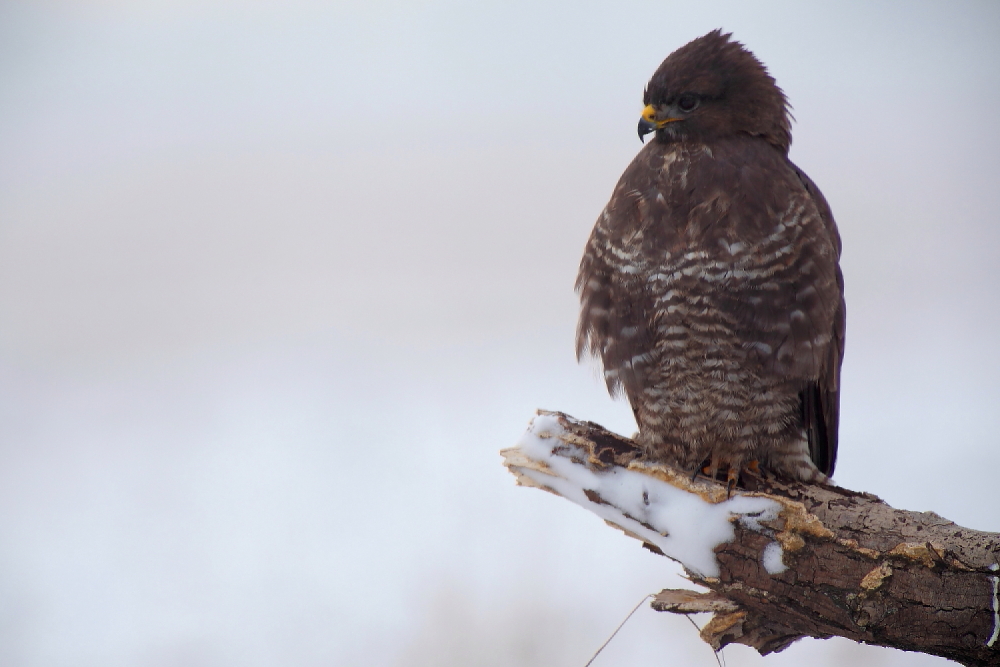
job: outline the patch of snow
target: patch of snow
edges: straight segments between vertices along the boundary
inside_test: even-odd
[[[789,568],[783,563],[783,550],[777,542],[772,542],[767,545],[763,551],[761,557],[761,564],[769,574],[780,574]]]
[[[1000,594],[997,593],[1000,588],[1000,576],[992,576],[992,607],[994,618],[994,626],[992,634],[985,646],[992,647],[1000,635]],[[1000,565],[994,564],[989,567],[994,572],[1000,569]]]
[[[714,549],[721,544],[732,541],[735,537],[734,518],[747,528],[768,535],[772,533],[759,522],[777,518],[780,504],[770,499],[738,495],[720,503],[709,503],[696,494],[685,491],[641,472],[619,468],[595,472],[586,467],[586,451],[559,439],[565,431],[557,418],[550,415],[538,415],[517,445],[524,455],[547,466],[555,475],[525,469],[521,471],[524,475],[605,519],[635,534],[701,577],[717,577],[720,572]],[[785,571],[780,544],[773,542],[763,551],[761,564],[768,573],[775,574]],[[594,502],[586,495],[589,490],[605,502]]]

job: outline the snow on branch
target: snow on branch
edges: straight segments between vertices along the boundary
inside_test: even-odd
[[[704,640],[717,649],[734,642],[752,646],[763,654],[780,651],[801,637],[842,636],[857,641],[943,656],[967,665],[1000,665],[1000,604],[997,599],[1000,535],[963,528],[931,512],[919,513],[893,509],[873,495],[825,485],[786,484],[772,479],[756,480],[750,490],[738,489],[730,498],[724,484],[691,476],[669,466],[644,460],[633,441],[560,413],[540,411],[516,446],[500,453],[520,485],[544,489],[584,507],[649,548],[682,564],[691,580],[710,591],[665,590],[653,597],[652,608],[675,613],[713,612],[714,618],[700,631]]]

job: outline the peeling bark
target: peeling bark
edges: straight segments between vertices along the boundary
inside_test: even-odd
[[[702,638],[717,650],[730,643],[743,643],[765,654],[782,650],[801,637],[842,637],[861,642],[942,656],[966,665],[1000,665],[1000,614],[996,592],[1000,578],[1000,534],[967,529],[932,512],[921,513],[894,509],[873,495],[826,485],[812,485],[754,478],[735,493],[770,498],[783,506],[778,518],[766,524],[767,536],[734,521],[735,539],[714,549],[721,569],[719,577],[702,577],[687,569],[688,578],[711,591],[665,590],[653,598],[653,609],[678,613],[712,612],[714,617],[701,631]],[[687,475],[668,466],[646,462],[633,442],[592,423],[578,421],[564,414],[540,412],[557,418],[566,431],[559,438],[587,452],[586,466],[597,472],[619,467],[638,470],[717,504],[726,498],[725,486],[706,480],[690,481]],[[505,463],[521,484],[556,491],[525,474],[529,469],[548,474],[514,448],[502,451]],[[785,571],[770,575],[761,564],[763,548],[776,541],[782,546]],[[603,501],[595,492],[586,493],[591,502]]]

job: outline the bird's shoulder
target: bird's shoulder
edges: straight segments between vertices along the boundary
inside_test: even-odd
[[[714,246],[717,240],[753,237],[773,234],[775,222],[785,217],[793,220],[828,219],[827,229],[837,236],[828,205],[811,180],[780,151],[760,138],[745,136],[705,143],[652,141],[640,151],[623,173],[602,216],[607,229],[630,237],[640,234],[660,246],[682,246],[707,242]],[[799,210],[796,216],[789,216],[788,210]],[[839,251],[839,237],[834,242]]]

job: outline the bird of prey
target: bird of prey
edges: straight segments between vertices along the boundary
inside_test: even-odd
[[[589,238],[576,283],[582,304],[576,341],[578,358],[590,353],[600,358],[609,392],[627,396],[639,427],[637,439],[648,457],[714,476],[724,473],[731,489],[743,472],[763,470],[793,480],[826,482],[833,473],[837,455],[840,375],[845,335],[843,280],[839,264],[841,242],[829,205],[813,181],[788,159],[791,136],[787,98],[761,62],[730,35],[715,30],[672,52],[654,73],[644,93],[639,135],[655,134],[625,170]]]

